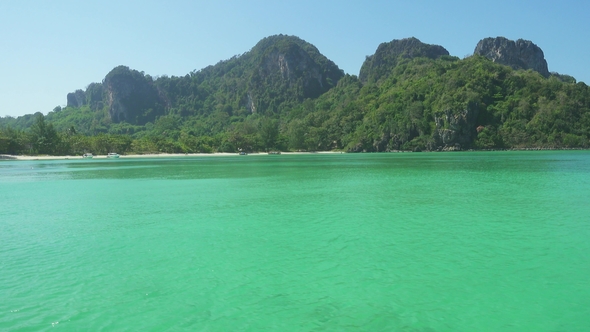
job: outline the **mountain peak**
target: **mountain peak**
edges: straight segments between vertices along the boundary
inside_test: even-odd
[[[546,78],[550,75],[544,54],[540,47],[528,40],[519,39],[515,41],[502,37],[494,38],[491,37],[480,40],[475,49],[474,54],[484,56],[497,63],[509,66],[516,70],[521,69],[531,69],[538,72]]]
[[[376,81],[384,76],[394,68],[398,63],[400,59],[409,59],[419,57],[425,57],[435,59],[444,55],[449,55],[449,53],[443,46],[422,43],[419,39],[412,37],[379,44],[375,54],[367,57],[361,68],[359,75],[359,79],[363,82],[372,81]]]

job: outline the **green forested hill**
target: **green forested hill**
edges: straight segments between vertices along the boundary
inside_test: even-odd
[[[46,116],[40,114],[0,119],[0,153],[37,153],[60,154],[121,152],[232,152],[240,150],[261,151],[273,149],[314,151],[340,149],[347,151],[438,150],[528,148],[588,148],[590,135],[590,90],[585,83],[576,83],[572,77],[553,74],[547,78],[532,70],[516,70],[476,55],[462,59],[450,56],[442,46],[424,44],[414,38],[381,44],[374,55],[368,57],[362,67],[360,78],[345,74],[312,45],[296,37],[279,35],[263,39],[248,52],[181,77],[153,77],[123,66],[115,67],[103,80],[68,95],[68,107],[57,107]]]
[[[421,58],[401,61],[386,78],[377,83],[361,84],[354,76],[345,79],[334,89],[319,98],[315,104],[318,109],[305,118],[321,119],[314,127],[330,129],[325,142],[339,142],[339,147],[351,151],[428,150],[493,149],[535,147],[546,148],[587,147],[590,130],[590,91],[584,83],[568,83],[555,76],[547,79],[532,71],[516,71],[506,66],[495,64],[483,57],[473,56],[462,60],[451,57],[442,57],[436,60]]]

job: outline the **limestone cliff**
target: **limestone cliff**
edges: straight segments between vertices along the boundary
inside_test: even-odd
[[[303,96],[306,98],[314,98],[325,91],[326,79],[331,78],[322,74],[322,70],[318,64],[314,62],[310,55],[304,50],[296,44],[292,44],[284,50],[278,49],[274,49],[265,54],[260,64],[258,71],[263,78],[272,80],[277,79],[288,85],[294,85],[300,82],[303,89]],[[335,77],[336,81],[340,77]]]
[[[248,81],[249,90],[247,94],[247,98],[244,102],[252,112],[268,109],[270,105],[260,105],[262,97],[267,95],[269,90],[279,94],[285,94],[286,99],[301,101],[307,98],[316,98],[336,85],[345,74],[335,64],[320,53],[316,47],[294,36],[278,35],[263,39],[249,52],[242,57],[246,67],[254,68]]]
[[[512,67],[514,69],[531,69],[538,72],[546,78],[550,75],[543,51],[535,44],[527,40],[519,39],[516,41],[510,40],[504,37],[498,37],[494,38],[486,38],[481,40],[477,45],[474,51],[474,55],[481,55],[486,57],[495,62]]]
[[[477,133],[476,128],[476,122],[479,112],[478,104],[473,103],[469,103],[465,109],[461,110],[451,110],[449,109],[434,117],[435,123],[435,129],[432,136],[433,140],[428,147],[430,150],[449,151],[461,150],[470,147]]]
[[[67,107],[80,107],[85,104],[86,104],[86,98],[85,93],[83,90],[79,89],[74,92],[70,93],[67,94]]]
[[[124,66],[117,67],[107,74],[102,83],[94,83],[89,85],[86,91],[78,90],[67,95],[69,107],[89,106],[96,111],[106,108],[111,122],[116,123],[124,121],[136,125],[142,125],[154,121],[168,110],[172,110],[182,116],[189,116],[199,114],[209,114],[218,111],[232,115],[250,113],[275,113],[292,109],[293,105],[307,99],[313,99],[333,88],[344,74],[335,64],[320,53],[316,47],[295,36],[278,35],[264,38],[248,52],[181,77],[160,77],[154,81],[150,76]]]
[[[109,108],[109,116],[114,123],[125,121],[132,124],[142,125],[148,122],[153,122],[157,116],[164,114],[164,108],[165,102],[158,92],[152,81],[141,73],[124,66],[120,66],[115,68],[107,74],[103,82],[106,98],[106,102]]]
[[[374,54],[367,57],[362,66],[359,75],[359,79],[363,82],[376,81],[383,77],[388,75],[391,71],[398,63],[401,59],[409,59],[419,57],[426,57],[431,59],[435,59],[441,56],[450,54],[444,47],[437,45],[426,44],[413,37],[380,44]]]

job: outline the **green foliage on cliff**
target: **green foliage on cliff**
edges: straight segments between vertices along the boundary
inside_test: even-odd
[[[332,88],[343,75],[336,65],[319,53],[315,47],[296,37],[279,35],[263,39],[250,51],[244,54],[191,73],[183,77],[161,77],[155,80],[156,86],[165,94],[169,107],[169,113],[187,117],[207,116],[217,113],[223,113],[241,120],[253,113],[264,114],[268,116],[278,115],[288,111],[307,98],[315,98]]]
[[[446,55],[443,47],[423,44],[413,38],[401,43],[382,44],[375,55],[368,58],[361,71],[364,79],[344,74],[313,46],[296,37],[274,36],[263,39],[251,51],[181,77],[152,77],[126,67],[117,67],[100,83],[93,83],[85,90],[68,95],[68,107],[55,109],[44,117],[40,114],[0,119],[0,153],[80,154],[86,152],[98,154],[113,151],[121,153],[247,151],[288,150],[316,151],[338,149],[350,151],[435,150],[529,148],[588,148],[590,135],[590,89],[570,76],[554,74],[547,78],[534,71],[514,70],[477,55],[463,59]]]
[[[375,54],[367,57],[360,70],[359,77],[362,82],[375,82],[384,77],[389,76],[390,71],[400,62],[406,60],[421,57],[435,59],[444,56],[449,56],[448,50],[438,45],[431,45],[423,43],[415,38],[406,38],[408,39],[396,40],[387,43],[383,43],[379,45]]]
[[[452,149],[458,148],[491,149],[534,147],[545,148],[560,148],[587,147],[590,127],[590,91],[584,83],[574,84],[560,81],[557,77],[545,78],[533,71],[515,71],[508,67],[495,64],[483,57],[475,56],[462,60],[446,57],[435,60],[419,58],[399,63],[386,78],[376,83],[367,83],[357,90],[359,84],[354,78],[343,80],[339,86],[319,98],[315,104],[319,110],[307,116],[317,118],[320,113],[323,120],[312,127],[329,129],[325,141],[336,142],[338,147],[353,151],[423,150]]]

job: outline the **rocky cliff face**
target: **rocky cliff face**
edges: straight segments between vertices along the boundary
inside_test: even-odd
[[[162,78],[155,81],[142,73],[124,66],[117,67],[107,74],[102,83],[92,83],[85,91],[79,90],[68,95],[68,106],[77,107],[88,105],[94,110],[101,110],[106,106],[111,121],[115,123],[124,121],[131,124],[140,125],[154,121],[157,117],[166,114],[166,108],[177,108],[181,114],[205,114],[220,110],[229,114],[246,110],[253,113],[277,112],[284,105],[292,105],[308,98],[316,98],[335,86],[345,74],[335,64],[320,53],[316,47],[294,36],[277,35],[265,38],[248,52],[182,77]]]
[[[74,92],[67,94],[67,107],[81,107],[85,105],[89,105],[93,110],[101,109],[103,106],[103,88],[101,83],[92,83],[87,87],[86,91],[79,89]]]
[[[441,114],[435,117],[435,129],[433,133],[433,140],[428,149],[432,150],[447,151],[456,151],[464,149],[470,146],[477,134],[476,127],[476,122],[479,112],[478,104],[469,104],[466,109],[458,111],[454,110],[446,110]]]
[[[106,105],[108,109],[110,120],[115,123],[125,121],[131,124],[142,125],[148,122],[153,122],[158,115],[164,115],[164,111],[165,101],[151,80],[142,73],[124,66],[118,66],[108,73],[102,83],[92,83],[87,87],[86,91],[78,90],[67,95],[67,107],[80,107],[88,105],[93,110],[100,110]]]
[[[497,63],[510,66],[514,69],[531,69],[538,72],[542,75],[546,77],[550,75],[543,51],[536,45],[530,41],[521,39],[513,41],[503,37],[498,37],[494,38],[486,38],[481,40],[477,45],[474,51],[474,55],[481,55],[486,57]]]
[[[153,122],[157,116],[164,114],[164,107],[165,103],[150,79],[146,78],[144,74],[124,66],[120,66],[115,68],[107,74],[103,82],[103,86],[105,91],[107,105],[109,106],[109,116],[114,123],[124,121],[137,125],[142,125],[148,122]]]
[[[280,93],[285,93],[287,97],[300,101],[307,98],[315,98],[334,87],[345,74],[335,64],[320,53],[316,47],[294,36],[277,35],[265,38],[258,43],[249,53],[244,56],[254,69],[248,84],[250,88],[248,92],[248,98],[245,102],[253,113],[260,108],[258,104],[261,95],[267,94],[269,90]]]
[[[67,107],[79,107],[83,106],[86,102],[86,98],[85,94],[83,90],[78,89],[74,92],[70,93],[67,94]]]
[[[339,75],[332,75],[333,77],[323,75],[321,67],[315,63],[308,53],[296,45],[292,45],[286,50],[282,50],[276,49],[266,55],[263,60],[259,69],[261,76],[265,78],[276,79],[283,82],[288,85],[302,84],[304,98],[314,98],[326,91],[326,88],[331,87],[332,84],[328,84],[326,80],[332,78],[336,81],[340,78]]]
[[[376,81],[382,77],[387,75],[397,64],[402,59],[409,59],[419,57],[425,57],[435,59],[441,56],[450,54],[444,47],[437,45],[426,44],[415,38],[405,38],[407,39],[395,40],[387,43],[383,43],[379,45],[375,53],[371,56],[367,57],[361,68],[359,75],[359,79],[363,82],[372,81]]]

